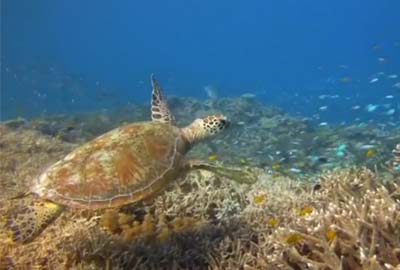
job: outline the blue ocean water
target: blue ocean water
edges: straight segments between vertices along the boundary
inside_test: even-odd
[[[64,112],[87,111],[124,106],[130,102],[148,102],[150,89],[149,74],[155,73],[169,95],[207,98],[206,86],[210,85],[221,96],[239,96],[245,93],[251,93],[268,105],[278,105],[290,114],[311,117],[318,122],[336,123],[358,121],[399,122],[400,108],[400,2],[396,0],[380,1],[376,0],[300,1],[289,0],[279,1],[196,1],[192,0],[152,1],[103,1],[1,0],[1,120],[20,116],[28,118],[38,115]]]
[[[0,269],[46,269],[62,265],[66,268],[227,269],[287,269],[323,268],[330,269],[395,268],[400,262],[398,247],[398,189],[400,162],[400,0],[342,0],[330,1],[302,0],[203,1],[197,0],[142,1],[66,0],[0,0],[1,17],[0,100]],[[202,101],[170,99],[174,115],[182,126],[196,116],[220,110],[228,116],[229,121],[217,115],[178,131],[166,125],[127,125],[88,143],[83,143],[115,127],[137,119],[150,119],[149,109],[135,104],[150,104],[151,89],[150,74],[154,74],[169,97],[192,97]],[[188,154],[189,163],[181,157],[195,142],[230,125],[229,132],[214,141],[202,143]],[[172,181],[184,177],[159,200],[153,195]],[[195,173],[186,178],[187,167],[210,170],[212,174]],[[66,214],[52,229],[45,229],[65,209]],[[78,145],[84,145],[56,163],[51,164]],[[92,215],[85,209],[74,214],[74,208],[96,209]],[[100,217],[100,210],[119,206],[124,209],[109,209]],[[143,203],[125,207],[139,199]],[[230,181],[239,181],[240,187]]]

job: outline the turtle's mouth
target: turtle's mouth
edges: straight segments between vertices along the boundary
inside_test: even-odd
[[[225,119],[221,119],[223,120],[220,120],[222,124],[225,128],[228,128],[230,126],[231,122]]]

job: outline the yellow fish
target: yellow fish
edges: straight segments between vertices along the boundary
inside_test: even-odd
[[[279,164],[273,164],[271,168],[272,168],[272,170],[276,171],[280,169],[281,167],[281,165]]]
[[[254,197],[253,200],[254,204],[261,204],[265,202],[266,200],[266,196],[264,195],[258,195]]]
[[[375,155],[376,154],[376,150],[374,149],[369,149],[368,151],[367,149],[366,156],[368,158],[369,158]]]
[[[292,233],[288,235],[285,240],[286,243],[292,245],[298,244],[299,242],[303,240],[303,238],[300,234],[296,233]]]
[[[218,159],[217,155],[209,155],[208,158],[209,161],[216,161]]]
[[[329,228],[326,233],[326,237],[329,242],[332,242],[336,237],[336,233],[333,229]]]
[[[303,208],[299,209],[298,208],[296,209],[295,210],[296,213],[301,216],[305,216],[311,214],[313,212],[313,208],[310,206],[304,206]]]
[[[267,220],[267,224],[271,227],[276,227],[278,224],[278,220],[276,218],[272,217],[271,217]]]

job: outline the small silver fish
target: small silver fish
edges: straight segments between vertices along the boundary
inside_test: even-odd
[[[367,144],[361,144],[363,145],[359,145],[358,148],[361,150],[368,150],[376,147],[375,145]]]
[[[301,173],[302,171],[300,169],[296,168],[290,168],[290,171],[294,173]]]
[[[376,78],[374,78],[370,80],[369,83],[374,83],[378,81],[380,79]]]
[[[369,103],[366,107],[366,109],[368,112],[372,112],[376,110],[378,107],[378,105],[370,104]]]
[[[394,114],[396,110],[395,109],[391,109],[385,112],[385,114],[389,116]]]

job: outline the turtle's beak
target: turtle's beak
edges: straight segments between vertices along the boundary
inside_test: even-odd
[[[231,124],[231,122],[230,121],[226,119],[222,119],[221,122],[224,126],[226,128],[228,128]]]

